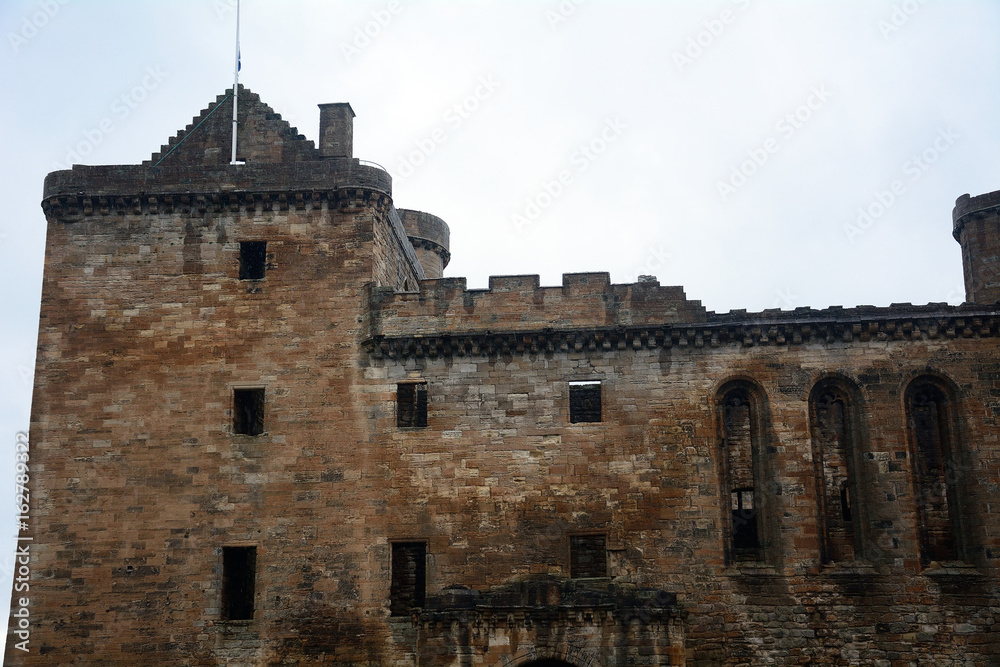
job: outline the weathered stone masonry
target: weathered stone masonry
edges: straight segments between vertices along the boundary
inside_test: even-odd
[[[487,290],[468,290],[463,279],[441,278],[449,259],[449,227],[433,214],[395,209],[388,174],[353,157],[353,112],[347,104],[323,105],[318,149],[250,92],[242,91],[240,167],[228,165],[230,127],[223,94],[146,163],[137,166],[81,167],[48,175],[42,205],[49,227],[31,431],[32,508],[31,652],[6,649],[9,664],[670,665],[1000,665],[997,560],[1000,556],[1000,453],[996,418],[1000,403],[999,193],[958,199],[953,223],[966,271],[967,303],[718,313],[655,281],[613,286],[604,273],[567,274],[559,287],[540,287],[537,276],[493,277]],[[263,279],[240,280],[240,261],[250,242],[266,244]],[[569,401],[571,391],[586,391],[586,406]]]

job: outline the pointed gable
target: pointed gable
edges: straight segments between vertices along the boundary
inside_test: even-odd
[[[238,158],[250,164],[285,163],[319,159],[319,153],[312,140],[308,140],[271,108],[260,100],[260,96],[240,85],[239,90],[238,121]],[[224,165],[230,163],[232,139],[232,89],[229,89],[206,108],[185,128],[181,130],[144,164],[154,166]]]

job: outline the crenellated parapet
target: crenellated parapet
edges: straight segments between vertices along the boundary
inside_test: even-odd
[[[544,328],[612,327],[651,324],[694,322],[705,319],[705,311],[699,302],[687,300],[681,287],[661,287],[656,282],[612,285],[608,273],[564,274],[562,287],[540,287],[538,275],[491,277],[489,290],[468,290],[464,278],[422,281],[420,294],[398,294],[380,293],[373,295],[372,301],[378,333],[387,336],[454,332],[471,330],[516,331]]]
[[[423,282],[421,294],[394,294],[378,289],[372,296],[371,332],[365,347],[375,358],[452,357],[623,351],[649,349],[713,349],[726,346],[785,348],[811,344],[862,345],[875,343],[1000,338],[1000,310],[969,304],[954,307],[942,302],[924,305],[894,304],[888,307],[861,306],[850,309],[836,306],[825,309],[799,308],[787,312],[776,309],[753,313],[738,310],[720,314],[704,310],[698,301],[688,301],[680,287],[661,287],[654,283],[609,285],[606,274],[566,274],[563,287],[538,288],[538,276],[492,277],[490,290],[466,290],[464,278]]]

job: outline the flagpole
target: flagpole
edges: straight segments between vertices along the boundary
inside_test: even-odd
[[[234,80],[233,97],[234,101],[233,112],[233,128],[232,149],[231,164],[237,164],[237,137],[238,115],[238,93],[240,62],[240,41],[239,37],[240,27],[240,1],[237,0],[237,19],[236,42],[236,51],[234,73]]]

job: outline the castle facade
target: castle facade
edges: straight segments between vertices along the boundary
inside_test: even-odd
[[[537,276],[495,276],[486,290],[469,290],[463,278],[442,278],[449,256],[449,227],[433,214],[396,208],[388,173],[353,157],[353,110],[346,104],[322,105],[318,149],[249,91],[240,92],[240,165],[229,165],[231,91],[219,97],[147,162],[128,166],[79,166],[47,176],[43,201],[48,234],[30,437],[30,591],[13,595],[29,599],[28,652],[18,648],[18,618],[13,618],[5,656],[10,664],[499,666],[796,665],[1000,665],[1000,429],[1000,192],[958,199],[953,221],[965,268],[966,303],[716,313],[652,278],[612,285],[606,273],[566,274],[560,287],[541,287]]]

